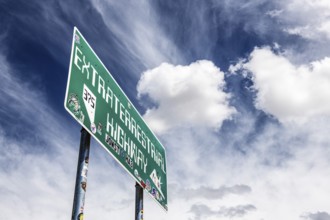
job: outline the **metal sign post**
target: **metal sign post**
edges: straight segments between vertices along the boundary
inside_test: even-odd
[[[91,136],[83,127],[81,130],[81,137],[79,154],[77,170],[75,188],[74,199],[73,203],[72,220],[82,220],[83,218],[84,207],[85,199],[85,195],[87,187],[87,176],[89,160],[90,142]]]
[[[136,187],[136,191],[135,208],[135,220],[143,220],[143,188],[137,183],[136,182],[135,189]]]

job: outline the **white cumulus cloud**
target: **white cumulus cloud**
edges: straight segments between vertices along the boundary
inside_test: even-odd
[[[225,83],[224,78],[224,73],[210,61],[204,60],[192,63],[187,66],[176,66],[166,63],[161,64],[159,67],[144,72],[140,79],[137,88],[139,97],[146,95],[158,105],[147,110],[144,117],[150,126],[158,133],[164,132],[172,127],[185,126],[196,126],[216,128],[220,128],[224,120],[229,119],[231,115],[235,112],[234,108],[229,106],[229,101],[230,95],[224,92]]]
[[[255,101],[256,107],[274,116],[284,123],[288,122],[303,123],[315,117],[326,116],[330,116],[330,105],[329,101],[330,93],[330,58],[326,57],[321,60],[313,62],[308,65],[295,65],[282,55],[275,54],[269,47],[257,48],[251,53],[248,61],[242,65],[243,69],[251,72],[254,83],[254,87],[257,93]]]

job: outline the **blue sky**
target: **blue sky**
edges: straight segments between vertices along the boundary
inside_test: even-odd
[[[0,5],[0,142],[2,152],[0,156],[0,219],[69,219],[71,214],[80,132],[80,126],[64,109],[63,104],[70,57],[73,27],[78,28],[165,146],[167,153],[169,212],[165,213],[151,198],[145,197],[145,219],[197,220],[202,219],[329,220],[330,168],[330,103],[330,19],[330,3],[326,0],[276,0],[230,1],[226,0],[186,1],[121,1],[107,0],[75,1],[11,1],[1,0]],[[117,218],[134,219],[134,181],[94,139],[91,144],[91,151],[85,214],[85,219]]]

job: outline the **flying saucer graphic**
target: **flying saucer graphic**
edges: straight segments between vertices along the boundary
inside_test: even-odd
[[[163,198],[164,196],[161,190],[161,186],[162,182],[161,181],[161,177],[159,177],[158,178],[157,173],[155,169],[151,172],[150,177],[151,179],[155,185],[158,191],[162,196]]]

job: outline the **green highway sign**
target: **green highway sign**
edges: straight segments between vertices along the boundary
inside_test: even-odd
[[[166,211],[167,209],[167,187],[166,164],[166,153],[164,148],[120,87],[77,28],[74,28],[72,48],[66,93],[64,107],[121,165]]]

